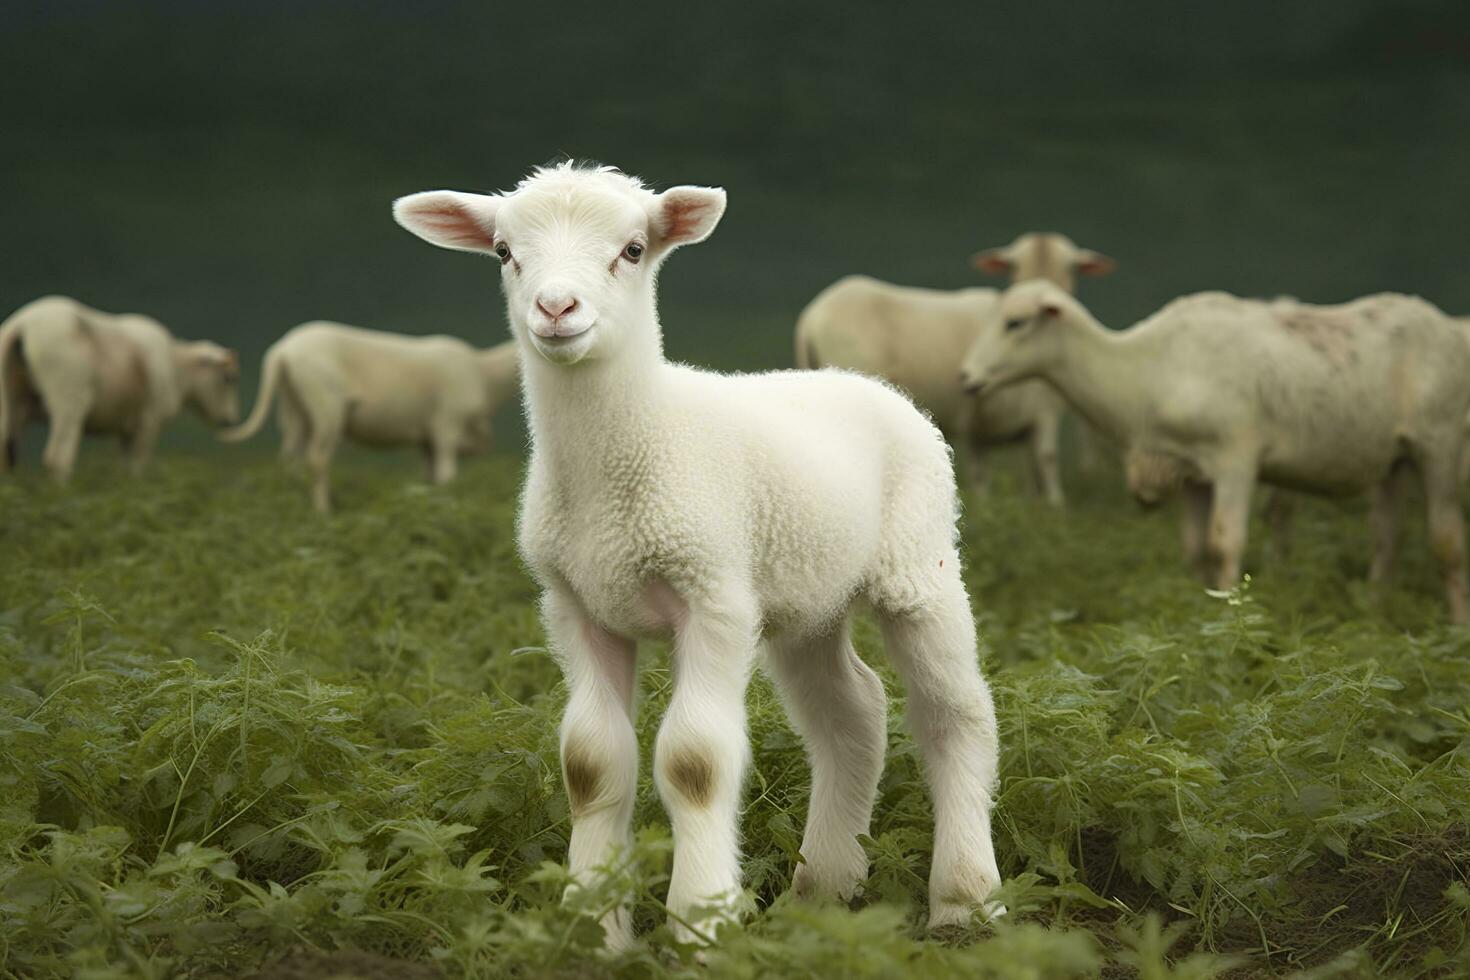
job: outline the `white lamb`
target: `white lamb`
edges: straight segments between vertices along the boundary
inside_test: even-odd
[[[1461,327],[1421,298],[1381,293],[1338,306],[1246,300],[1218,292],[1182,297],[1128,331],[1108,332],[1070,295],[1046,282],[1013,286],[965,359],[966,385],[973,390],[1039,376],[1049,380],[1093,423],[1126,448],[1125,463],[1131,490],[1149,502],[1178,487],[1185,491],[1185,557],[1208,570],[1219,588],[1238,582],[1255,482],[1328,495],[1374,490],[1373,521],[1376,550],[1369,577],[1380,581],[1389,573],[1397,535],[1397,506],[1405,466],[1417,469],[1424,483],[1432,550],[1440,563],[1451,619],[1462,623],[1470,616],[1459,469],[1470,397],[1470,352]]]
[[[517,351],[510,341],[481,352],[453,336],[408,336],[316,320],[293,328],[267,350],[262,363],[260,390],[250,416],[243,425],[219,434],[224,441],[242,441],[257,433],[275,400],[284,460],[303,460],[311,477],[313,505],[323,514],[330,510],[329,467],[342,436],[375,447],[421,446],[429,463],[429,477],[438,484],[455,478],[459,453],[488,449],[494,412],[515,392],[518,373]]]
[[[152,454],[163,425],[187,406],[215,425],[233,424],[239,417],[237,354],[210,341],[181,341],[155,320],[144,315],[103,313],[66,296],[46,296],[21,307],[0,328],[0,472],[15,464],[21,432],[32,418],[47,418],[51,423],[42,463],[60,483],[70,478],[84,432],[117,436],[122,441],[135,474],[141,471]]]
[[[562,166],[537,171],[507,195],[424,192],[397,201],[396,220],[432,244],[498,256],[512,333],[522,349],[525,397],[533,447],[520,517],[520,549],[544,590],[544,622],[571,691],[562,729],[562,765],[573,816],[569,866],[577,880],[589,882],[627,846],[639,764],[634,728],[637,638],[672,637],[674,690],[657,739],[653,773],[676,836],[668,907],[703,936],[735,912],[740,889],[738,813],[748,751],[744,697],[759,648],[811,756],[813,787],[796,891],[851,896],[866,876],[867,860],[857,837],[867,832],[886,745],[884,694],[878,677],[854,654],[847,619],[855,599],[867,599],[881,621],[889,654],[907,683],[914,734],[925,754],[936,810],[930,924],[964,922],[1000,881],[989,830],[998,745],[991,696],[977,665],[975,628],[958,564],[955,478],[940,433],[902,396],[873,380],[838,371],[725,376],[665,361],[655,299],[656,271],[674,247],[705,240],[725,211],[723,190],[686,186],[655,193],[615,170]],[[630,940],[628,914],[617,910],[603,920],[611,944]]]
[[[900,286],[866,276],[847,276],[822,291],[801,313],[796,327],[796,362],[799,367],[835,366],[855,370],[889,381],[907,392],[955,443],[961,469],[977,486],[983,482],[982,449],[1027,439],[1037,484],[1048,502],[1059,507],[1065,502],[1058,460],[1059,438],[1067,404],[1054,388],[1040,380],[1009,386],[980,398],[964,393],[958,374],[959,362],[999,300],[1000,291],[989,288],[942,290]],[[1008,276],[1015,282],[1041,278],[1073,292],[1077,275],[1100,276],[1114,271],[1115,263],[1103,254],[1076,246],[1067,236],[1053,233],[1026,233],[1007,246],[979,252],[970,261],[978,271]]]

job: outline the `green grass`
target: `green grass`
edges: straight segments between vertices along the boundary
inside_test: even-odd
[[[605,969],[592,920],[559,902],[569,821],[556,763],[555,725],[565,692],[542,644],[533,588],[514,556],[513,521],[521,464],[506,456],[477,461],[448,489],[422,487],[408,460],[349,458],[339,467],[340,514],[327,521],[310,514],[302,488],[263,456],[167,456],[138,484],[100,447],[91,447],[74,488],[57,493],[31,469],[0,487],[0,977],[52,977],[420,975],[407,959],[448,976],[595,976]],[[1252,583],[1229,597],[1209,596],[1181,572],[1170,513],[1140,514],[1108,477],[1090,488],[1074,477],[1074,510],[1057,516],[1018,492],[1004,473],[994,492],[966,508],[967,573],[1001,716],[1004,756],[996,825],[1009,917],[935,940],[921,932],[931,813],[897,690],[869,623],[859,623],[858,643],[893,692],[890,752],[869,846],[874,868],[861,909],[808,906],[780,897],[797,859],[808,777],[801,751],[764,680],[750,691],[754,761],[743,819],[748,887],[760,910],[699,967],[661,925],[671,841],[646,771],[638,806],[637,917],[650,942],[612,964],[625,976],[1139,977],[1451,975],[1469,970],[1470,631],[1446,627],[1419,525],[1410,523],[1399,581],[1382,595],[1361,584],[1369,547],[1361,505],[1306,504],[1289,564],[1251,550]],[[646,752],[669,688],[666,653],[644,655],[640,731]]]

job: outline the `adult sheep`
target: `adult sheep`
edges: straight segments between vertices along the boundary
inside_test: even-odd
[[[561,760],[572,813],[570,871],[585,884],[628,846],[639,763],[634,727],[637,639],[671,637],[674,686],[654,752],[654,778],[673,825],[675,848],[668,900],[679,934],[703,936],[734,913],[741,886],[738,819],[743,777],[750,760],[743,697],[759,648],[811,756],[813,788],[796,891],[851,896],[867,874],[863,847],[886,747],[884,694],[879,679],[855,654],[848,632],[848,610],[860,596],[878,613],[889,654],[908,685],[911,721],[926,759],[937,814],[929,899],[931,925],[964,922],[999,883],[989,817],[998,760],[992,698],[977,666],[975,629],[959,567],[953,470],[942,436],[904,397],[877,381],[842,371],[723,375],[665,361],[655,296],[656,272],[673,249],[708,237],[726,209],[724,190],[686,186],[655,193],[617,170],[567,166],[539,169],[504,196],[428,191],[396,202],[396,220],[434,245],[497,256],[513,335],[522,352],[524,396],[533,444],[519,522],[519,547],[543,590],[543,622],[571,692],[561,730]],[[603,919],[611,944],[630,941],[628,912],[617,909]]]
[[[1257,482],[1330,495],[1373,489],[1374,556],[1369,577],[1384,579],[1393,561],[1402,470],[1412,465],[1423,479],[1432,549],[1440,563],[1451,620],[1467,620],[1466,558],[1459,495],[1459,466],[1470,402],[1470,352],[1461,327],[1430,304],[1414,297],[1382,293],[1337,306],[1245,300],[1223,293],[1203,293],[1176,300],[1127,332],[1109,333],[1069,294],[1045,282],[1012,286],[964,361],[965,384],[970,391],[1041,376],[1055,385],[1083,415],[1123,445],[1130,490],[1148,502],[1179,486],[1185,493],[1184,551],[1223,589],[1239,581],[1252,491]]]
[[[801,313],[796,327],[796,360],[798,367],[841,366],[888,380],[908,392],[954,442],[962,469],[977,486],[984,479],[979,457],[985,448],[1028,439],[1036,482],[1049,503],[1061,507],[1065,501],[1058,460],[1059,435],[1067,404],[1053,388],[1041,380],[1015,385],[979,398],[964,393],[956,368],[1001,295],[997,289],[971,288],[951,291],[900,286],[858,274],[843,278],[820,293]],[[1007,246],[979,252],[970,261],[977,270],[1010,277],[1013,282],[1044,279],[1072,292],[1078,275],[1099,276],[1113,272],[1116,264],[1104,254],[1078,247],[1063,234],[1027,232]]]
[[[140,473],[153,452],[162,426],[187,405],[215,426],[238,422],[238,359],[235,352],[208,341],[179,341],[154,319],[136,314],[107,314],[63,296],[47,296],[25,305],[0,325],[0,441],[4,446],[0,472],[16,463],[20,435],[31,418],[48,418],[50,426],[42,463],[59,483],[69,480],[84,433],[115,435],[122,441],[134,473]]]
[[[238,442],[257,434],[274,400],[282,436],[282,458],[304,461],[312,481],[312,501],[318,512],[330,512],[329,468],[342,437],[374,447],[414,446],[424,448],[432,481],[444,484],[455,477],[459,453],[489,448],[492,415],[516,391],[518,364],[514,345],[509,342],[482,351],[450,336],[407,336],[316,320],[295,327],[269,348],[263,359],[259,395],[245,424],[220,434],[223,441]]]

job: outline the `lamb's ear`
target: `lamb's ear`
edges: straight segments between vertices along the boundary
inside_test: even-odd
[[[693,186],[677,186],[656,195],[652,215],[652,232],[658,243],[668,248],[701,242],[711,234],[725,211],[727,198],[724,189]]]
[[[398,198],[393,205],[394,218],[401,226],[430,243],[446,248],[476,252],[493,252],[495,238],[495,215],[503,199],[498,196],[446,191],[427,191]]]
[[[1102,253],[1089,249],[1083,249],[1078,252],[1074,267],[1077,273],[1086,276],[1098,277],[1110,274],[1117,268],[1117,262]]]
[[[992,248],[976,253],[971,256],[970,262],[973,268],[988,274],[1000,276],[1012,275],[1015,265],[1006,248]]]

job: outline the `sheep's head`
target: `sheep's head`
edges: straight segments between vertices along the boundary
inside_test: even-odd
[[[175,356],[181,378],[185,402],[212,424],[220,426],[239,424],[240,419],[239,380],[239,360],[236,352],[209,341],[177,342]]]
[[[405,228],[438,246],[493,255],[500,263],[513,334],[545,359],[562,365],[614,354],[643,330],[657,344],[654,309],[656,271],[664,258],[677,246],[708,238],[724,212],[726,197],[722,189],[680,186],[655,194],[636,179],[608,168],[586,169],[568,164],[536,171],[510,192],[496,196],[433,190],[400,198],[394,205],[395,217]]]
[[[961,364],[960,381],[966,391],[973,394],[1034,376],[1055,360],[1060,348],[1059,323],[1077,302],[1057,286],[1045,280],[1033,280],[1013,286],[1004,293],[982,324]]]
[[[1009,277],[1013,284],[1034,279],[1045,279],[1070,292],[1074,292],[1077,275],[1098,277],[1115,271],[1116,263],[1103,253],[1078,247],[1071,239],[1062,234],[1032,232],[1021,235],[1008,246],[988,249],[971,256],[971,264],[975,269],[989,274]]]

